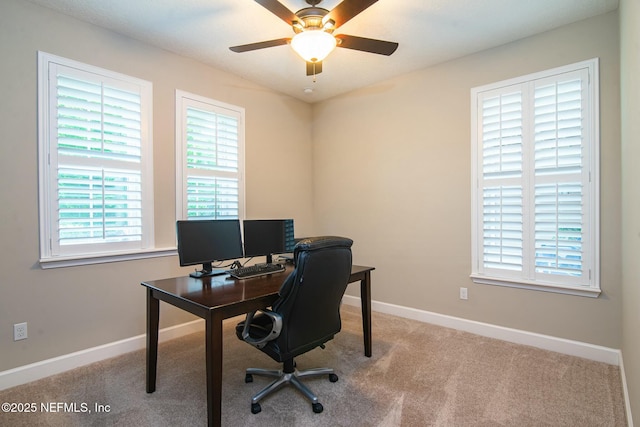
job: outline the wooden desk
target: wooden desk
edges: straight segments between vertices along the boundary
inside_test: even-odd
[[[140,283],[147,288],[147,342],[146,365],[146,391],[151,394],[156,388],[157,361],[158,351],[159,303],[160,299],[206,320],[205,321],[206,374],[208,426],[221,426],[222,368],[223,351],[222,346],[222,324],[224,319],[232,317],[270,306],[277,299],[279,289],[287,275],[294,269],[289,265],[286,271],[250,279],[236,280],[226,275],[197,279],[187,276]],[[372,356],[371,329],[371,282],[370,273],[375,268],[353,265],[349,283],[360,281],[361,288],[364,352],[367,357]]]

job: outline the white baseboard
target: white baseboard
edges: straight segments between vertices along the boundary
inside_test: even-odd
[[[381,302],[372,301],[372,310],[418,321],[464,331],[483,336],[557,352],[618,366],[620,361],[620,351],[616,349],[529,332],[465,319]],[[360,307],[360,297],[345,295],[342,301],[346,304]]]
[[[0,390],[6,389],[53,375],[133,351],[146,348],[146,333],[137,336],[91,348],[53,358],[8,370],[0,372]],[[200,319],[159,330],[159,342],[165,341],[199,331],[204,328],[204,321]]]
[[[627,427],[633,427],[633,421],[630,403],[630,399],[626,379],[626,375],[623,361],[622,354],[620,354],[620,365],[619,363],[623,391],[625,402],[626,409]]]

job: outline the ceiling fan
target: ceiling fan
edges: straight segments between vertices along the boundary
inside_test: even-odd
[[[306,0],[310,7],[303,8],[294,13],[277,0],[254,0],[292,27],[295,34],[292,38],[283,38],[230,47],[231,51],[239,53],[266,48],[289,44],[307,62],[306,74],[314,76],[322,71],[322,60],[336,47],[345,48],[389,56],[397,49],[399,43],[342,34],[332,35],[335,30],[378,1],[376,0],[344,0],[330,11],[317,6],[322,0]]]

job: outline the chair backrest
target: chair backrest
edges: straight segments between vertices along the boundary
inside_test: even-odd
[[[281,353],[294,357],[327,342],[341,329],[340,306],[351,273],[352,259],[351,248],[353,241],[345,237],[325,236],[305,239],[297,243],[294,252],[295,269],[281,286],[279,299],[273,304],[272,309],[283,317],[283,325],[281,335],[275,340]]]

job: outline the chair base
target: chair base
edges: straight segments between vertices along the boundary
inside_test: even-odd
[[[251,401],[252,407],[252,413],[258,413],[261,409],[259,403],[263,398],[285,385],[290,384],[300,391],[312,404],[313,411],[317,413],[322,412],[323,408],[319,402],[317,397],[299,378],[328,375],[331,382],[335,382],[339,379],[332,368],[318,368],[300,371],[296,369],[288,373],[281,370],[270,370],[255,368],[247,368],[246,373],[245,382],[253,382],[252,376],[255,375],[277,378],[274,381],[252,397]]]

